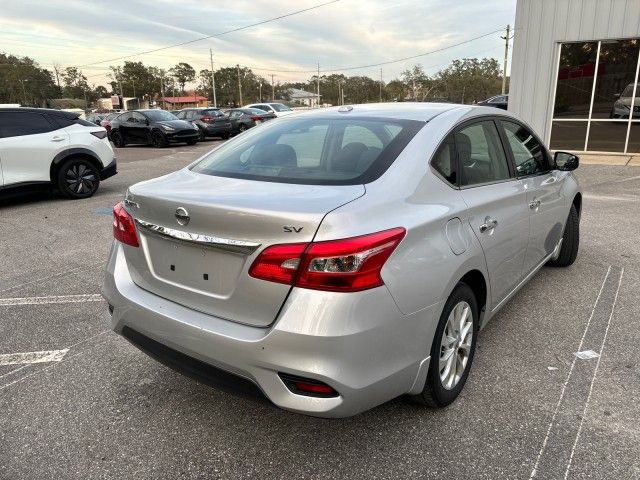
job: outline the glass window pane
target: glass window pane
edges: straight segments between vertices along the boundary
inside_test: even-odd
[[[582,121],[570,122],[564,121],[562,122],[553,122],[552,126],[550,142],[550,148],[554,150],[570,150],[583,151],[585,143],[587,126],[587,121]]]
[[[453,138],[450,134],[433,157],[431,164],[436,171],[451,184],[456,185],[456,169],[455,151]]]
[[[518,175],[533,175],[548,171],[549,167],[545,149],[527,129],[520,125],[509,121],[501,121],[503,127],[510,147],[512,151]]]
[[[566,43],[561,45],[561,49],[554,109],[554,118],[588,118],[594,77],[597,49],[597,42],[587,42],[583,43]]]
[[[595,93],[592,114],[592,118],[628,118],[633,99],[633,86],[640,47],[639,39],[629,40],[603,40],[601,44]]]
[[[627,152],[630,153],[640,153],[640,122],[632,122],[630,131]]]
[[[490,121],[475,123],[455,133],[455,141],[459,159],[462,169],[461,185],[474,185],[508,179],[510,175],[505,155],[494,123]]]
[[[625,143],[628,121],[617,121],[613,122],[601,121],[592,121],[590,126],[587,150],[593,151],[614,152],[624,152],[624,143]]]

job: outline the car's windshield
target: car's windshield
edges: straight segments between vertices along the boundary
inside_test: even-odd
[[[393,162],[397,156],[425,122],[408,120],[357,118],[294,118],[266,124],[260,128],[252,129],[213,151],[192,167],[194,172],[218,176],[287,183],[348,185],[369,182],[379,177]]]
[[[174,114],[164,110],[148,110],[144,111],[144,115],[148,117],[151,121],[170,121],[178,119]]]
[[[269,104],[276,112],[291,111],[292,111],[292,109],[283,104],[279,103],[273,103]]]
[[[621,93],[621,97],[632,97],[633,95],[633,89],[634,85],[632,84],[628,84],[625,88],[622,94]],[[636,95],[640,95],[640,85],[639,83],[636,89]]]
[[[241,111],[241,112],[252,115],[263,115],[270,112],[264,112],[266,111],[256,108],[246,108],[239,111]]]

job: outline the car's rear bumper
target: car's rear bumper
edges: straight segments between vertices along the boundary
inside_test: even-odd
[[[204,129],[206,135],[211,136],[226,135],[231,133],[232,129],[231,124],[227,124],[225,125],[207,125]]]
[[[286,409],[315,416],[338,417],[353,415],[405,393],[416,393],[424,383],[431,344],[441,303],[411,315],[401,314],[386,287],[350,294],[293,289],[274,324],[268,328],[252,327],[202,313],[162,298],[140,288],[131,280],[121,244],[114,242],[107,266],[103,294],[112,309],[112,329],[129,337],[132,331],[194,359],[254,383],[275,404]],[[296,394],[289,390],[277,373],[293,375],[323,382],[334,388],[340,394],[336,397],[320,398]]]
[[[117,161],[115,157],[114,157],[111,163],[105,167],[100,171],[100,179],[101,181],[109,178],[117,174]]]

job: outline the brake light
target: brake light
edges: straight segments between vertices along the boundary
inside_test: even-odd
[[[113,225],[113,232],[114,238],[124,244],[134,247],[139,247],[139,244],[134,220],[132,216],[125,210],[122,201],[113,207],[114,222]]]
[[[214,121],[213,117],[208,116],[204,115],[206,116],[202,116],[201,119],[204,122],[211,122],[213,119]]]
[[[262,120],[263,117],[258,115],[253,115],[255,116],[251,116],[250,118],[255,121],[259,121]]]
[[[100,139],[104,139],[107,135],[107,132],[105,131],[93,131],[95,132],[90,132],[91,134]]]
[[[381,275],[381,270],[386,261],[406,234],[406,230],[400,227],[380,232],[346,239],[305,244],[285,244],[268,247],[256,258],[249,271],[250,275],[255,278],[311,289],[342,292],[355,292],[384,285]]]

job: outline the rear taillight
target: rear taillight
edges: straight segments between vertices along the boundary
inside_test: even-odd
[[[115,239],[127,245],[134,247],[139,247],[139,244],[134,220],[132,216],[125,210],[122,201],[113,207],[114,222],[113,223],[113,234]]]
[[[201,121],[206,122],[210,122],[214,120],[213,117],[207,116],[202,116],[201,119]]]
[[[93,131],[95,132],[90,132],[91,134],[100,139],[104,139],[107,135],[107,132],[105,131]]]
[[[249,271],[250,275],[255,278],[311,289],[342,292],[351,292],[364,290],[384,285],[380,272],[386,261],[406,234],[405,228],[396,228],[382,232],[346,239],[305,244],[285,244],[268,247],[256,258]]]
[[[259,121],[263,119],[263,117],[262,116],[254,115],[256,116],[251,116],[250,118],[255,121]]]

